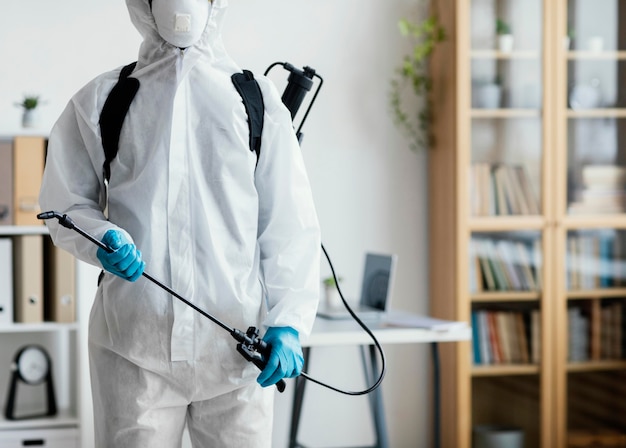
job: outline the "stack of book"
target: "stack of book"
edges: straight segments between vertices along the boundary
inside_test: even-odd
[[[502,364],[523,364],[538,363],[540,359],[540,310],[521,311],[489,310],[476,310],[471,313],[473,337],[473,359],[475,365]]]
[[[568,344],[568,359],[572,362],[577,362],[607,360],[618,360],[623,359],[625,354],[626,336],[624,329],[624,304],[620,301],[604,303],[594,300],[589,303],[568,307],[568,329],[569,333]]]
[[[623,233],[607,229],[574,233],[569,234],[567,240],[567,286],[569,290],[590,289],[625,286],[626,266],[624,258],[626,254],[626,239]]]
[[[470,241],[470,292],[497,291],[532,291],[541,289],[541,257],[540,240],[535,240],[531,242],[513,239],[482,237],[473,237]]]
[[[524,166],[519,165],[505,164],[473,163],[471,167],[470,176],[470,204],[472,216],[519,215],[536,215],[540,214],[539,202]]]
[[[626,212],[626,168],[612,165],[588,165],[582,168],[582,188],[577,192],[575,200],[570,204],[568,210],[570,214],[585,214],[622,213]]]

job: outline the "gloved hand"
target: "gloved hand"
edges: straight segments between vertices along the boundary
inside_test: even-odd
[[[121,231],[113,229],[109,229],[104,236],[101,241],[115,251],[110,253],[99,247],[97,251],[97,257],[104,269],[126,280],[133,282],[137,280],[142,274],[145,267],[145,263],[141,258],[141,252],[137,250],[135,245],[129,242]]]
[[[299,340],[299,336],[297,331],[290,327],[269,327],[262,340],[272,347],[267,364],[257,378],[257,382],[263,387],[274,385],[280,380],[284,378],[292,378],[300,375],[303,367],[304,361],[302,349]]]

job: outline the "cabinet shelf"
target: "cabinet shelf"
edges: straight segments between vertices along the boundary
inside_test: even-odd
[[[542,113],[541,109],[522,109],[504,108],[492,109],[472,108],[470,114],[471,118],[537,118],[541,117]]]
[[[607,298],[626,297],[626,288],[599,288],[596,289],[571,290],[567,292],[567,299],[572,300],[595,299]]]
[[[588,109],[579,109],[581,110],[567,109],[566,116],[571,119],[578,118],[626,118],[626,108],[597,108],[595,109],[592,108]]]
[[[626,51],[604,51],[600,52],[584,51],[567,51],[567,58],[570,60],[626,60]]]
[[[626,214],[605,214],[603,215],[569,215],[564,217],[562,221],[563,227],[569,230],[574,229],[596,229],[609,228],[626,229]]]
[[[44,225],[39,226],[0,226],[0,236],[6,236],[29,235],[45,235],[49,233],[48,228]]]
[[[499,291],[495,292],[473,293],[470,299],[472,303],[513,302],[531,302],[538,301],[541,297],[541,293],[538,291]]]
[[[567,372],[582,372],[605,371],[626,370],[626,360],[603,360],[601,361],[573,362],[567,363]]]
[[[486,59],[519,60],[539,60],[541,53],[537,51],[521,51],[503,52],[496,50],[472,50],[469,56],[473,59]]]
[[[470,217],[467,228],[471,231],[480,232],[501,231],[524,230],[538,230],[543,228],[546,224],[544,217],[532,215],[505,215],[501,216]]]
[[[8,420],[3,417],[0,417],[0,431],[10,430],[39,429],[78,427],[80,422],[78,417],[68,411],[60,411],[56,416],[41,418],[36,418],[20,420]]]
[[[472,366],[471,372],[473,377],[505,376],[512,375],[534,375],[539,374],[540,370],[539,366],[535,364],[504,364],[500,365],[478,366]]]
[[[78,322],[67,323],[45,322],[41,323],[15,323],[7,325],[0,325],[0,334],[5,333],[35,333],[54,332],[62,330],[75,331],[80,327]]]

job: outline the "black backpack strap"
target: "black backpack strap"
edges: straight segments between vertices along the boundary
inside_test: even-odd
[[[250,135],[250,139],[249,143],[251,151],[255,152],[257,156],[257,162],[260,155],[261,145],[261,139],[264,120],[264,105],[262,93],[259,86],[252,73],[246,69],[241,73],[234,73],[231,78],[237,90],[241,96],[248,116],[248,120]]]
[[[123,123],[130,106],[140,86],[139,79],[129,77],[135,68],[136,61],[122,68],[118,81],[109,94],[103,107],[99,120],[102,142],[105,154],[105,161],[103,167],[104,176],[107,184],[110,178],[110,165],[117,155],[119,147],[119,140]]]

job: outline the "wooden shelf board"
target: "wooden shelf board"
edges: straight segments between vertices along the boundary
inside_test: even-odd
[[[533,364],[526,364],[522,365],[518,364],[502,364],[500,365],[472,366],[472,376],[475,377],[501,376],[516,375],[534,375],[539,374],[540,370],[539,365]]]
[[[594,299],[610,298],[621,297],[626,297],[626,288],[599,288],[597,289],[573,290],[568,291],[566,295],[567,299],[571,300]]]
[[[596,109],[581,109],[577,110],[569,109],[566,110],[566,116],[569,118],[626,118],[626,108],[598,108]]]
[[[626,229],[626,214],[599,214],[594,215],[568,215],[562,219],[563,226],[568,229],[589,228],[594,228],[598,229],[605,228],[619,228]]]
[[[626,360],[603,360],[599,361],[577,362],[567,364],[567,372],[585,372],[598,371],[621,370],[626,370]]]
[[[626,51],[606,51],[596,52],[580,50],[567,51],[567,59],[570,60],[626,60]]]
[[[474,293],[471,296],[472,303],[491,302],[530,302],[537,301],[541,298],[541,293],[537,291],[488,291],[490,292]]]
[[[544,228],[546,225],[545,217],[532,215],[507,215],[504,216],[471,217],[468,222],[468,227],[470,231],[500,231],[523,230],[538,230]]]
[[[472,108],[470,112],[471,118],[540,118],[542,113],[541,109],[509,109],[505,108],[493,109]]]
[[[528,51],[521,51],[503,52],[493,49],[487,49],[485,50],[472,50],[470,53],[470,57],[473,59],[491,59],[514,60],[522,59],[523,60],[539,60],[541,53],[538,51],[526,50]]]

